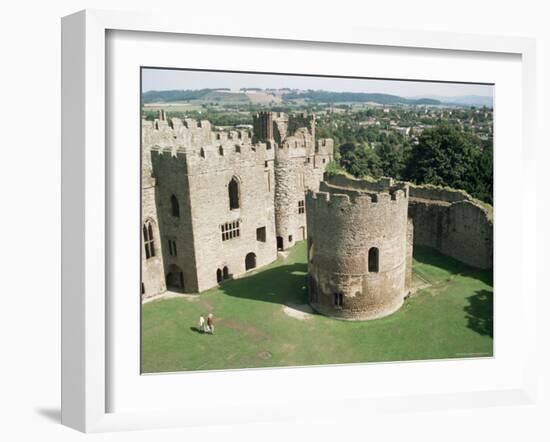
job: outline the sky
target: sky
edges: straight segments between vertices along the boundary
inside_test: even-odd
[[[431,82],[367,79],[353,79],[330,77],[237,73],[145,68],[142,72],[142,92],[153,90],[202,89],[228,88],[235,90],[242,88],[263,88],[319,89],[329,91],[348,92],[384,93],[406,97],[432,96],[453,97],[469,95],[475,95],[493,97],[493,85],[477,84]]]

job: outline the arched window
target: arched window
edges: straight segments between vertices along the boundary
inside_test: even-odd
[[[245,258],[245,269],[248,270],[252,269],[256,267],[256,257],[255,253],[251,252],[252,253],[248,253]]]
[[[236,177],[233,177],[228,185],[229,201],[230,210],[234,210],[239,208],[240,207],[239,196],[239,183]]]
[[[180,215],[179,203],[177,197],[173,194],[172,193],[171,200],[171,212],[172,216],[177,217],[181,216]]]
[[[222,156],[224,155],[224,150],[222,146],[219,146],[219,155]]]
[[[148,259],[155,256],[155,251],[153,234],[152,221],[147,221],[143,226],[143,238],[145,250],[146,259]]]
[[[224,280],[228,278],[229,277],[229,273],[228,268],[229,267],[225,266],[223,268],[223,278]]]
[[[203,158],[205,158],[205,153],[204,148],[201,148],[200,151],[200,156]]]
[[[218,283],[221,283],[223,279],[222,274],[222,270],[218,268],[216,272],[216,278]]]
[[[375,247],[373,247],[369,249],[368,256],[368,271],[371,272],[378,272],[379,270],[379,249]]]

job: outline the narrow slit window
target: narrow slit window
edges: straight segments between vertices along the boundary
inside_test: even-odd
[[[171,215],[174,217],[179,217],[180,215],[180,211],[179,202],[177,198],[174,194],[172,194],[171,199]]]
[[[240,206],[240,201],[239,183],[236,177],[233,177],[229,183],[228,187],[229,201],[230,210],[234,210],[239,208]]]
[[[369,249],[368,256],[368,271],[371,272],[378,272],[379,270],[379,249],[375,247],[373,247]]]

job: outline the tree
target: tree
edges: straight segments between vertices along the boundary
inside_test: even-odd
[[[493,179],[492,162],[492,152],[488,149],[482,149],[479,139],[474,135],[465,133],[455,126],[447,123],[441,123],[431,129],[425,130],[419,138],[419,143],[412,151],[405,170],[405,178],[418,183],[426,183],[451,187],[465,190],[474,196],[488,202],[492,202],[492,183]]]
[[[359,146],[354,143],[345,143],[339,147],[340,159],[340,165],[349,173],[357,177],[363,177],[367,175],[374,176],[380,176],[381,174],[379,159],[375,151],[362,145]]]

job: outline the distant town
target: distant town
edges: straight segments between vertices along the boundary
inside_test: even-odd
[[[143,94],[143,113],[145,118],[151,120],[157,116],[159,108],[166,110],[169,117],[202,119],[210,121],[219,131],[231,128],[252,128],[252,114],[259,111],[292,112],[308,112],[317,115],[317,127],[321,136],[334,139],[336,145],[353,140],[373,149],[385,143],[396,145],[416,145],[423,131],[443,122],[451,123],[465,133],[471,134],[478,138],[482,147],[492,149],[493,137],[493,118],[492,97],[473,96],[455,97],[423,97],[407,98],[394,95],[377,93],[336,92],[315,90],[242,88],[237,90],[213,89],[156,91],[148,91]]]

